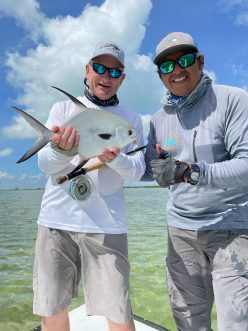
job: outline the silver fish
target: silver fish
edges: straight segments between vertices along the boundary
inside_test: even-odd
[[[98,155],[102,154],[102,149],[105,148],[111,149],[114,147],[122,148],[128,144],[135,141],[135,128],[129,123],[118,115],[112,112],[100,109],[87,108],[83,103],[73,96],[57,87],[53,87],[68,96],[78,108],[76,114],[63,124],[63,127],[70,125],[76,129],[80,136],[80,142],[78,148],[78,153],[82,160],[87,160]],[[16,163],[20,163],[28,159],[35,154],[47,144],[51,140],[54,133],[29,114],[16,107],[12,107],[35,129],[39,136],[38,138],[32,146]]]

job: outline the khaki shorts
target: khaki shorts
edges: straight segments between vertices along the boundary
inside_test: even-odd
[[[85,301],[87,314],[92,315],[102,315],[111,320],[117,323],[125,323],[132,319],[129,295],[129,278],[130,268],[128,260],[127,241],[127,234],[98,234],[78,233],[61,230],[52,229],[40,226],[39,225],[36,243],[33,284],[34,296],[33,313],[43,316],[51,316],[61,311],[70,304],[72,297],[76,297],[78,293],[78,285],[81,279],[84,287]]]

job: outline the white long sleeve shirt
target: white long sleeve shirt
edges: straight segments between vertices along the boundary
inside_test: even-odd
[[[132,143],[123,148],[116,159],[103,168],[89,172],[86,176],[89,176],[92,183],[91,193],[89,198],[83,201],[74,200],[68,193],[69,187],[71,180],[60,185],[56,183],[56,178],[72,171],[78,164],[80,160],[79,155],[73,157],[69,157],[61,154],[52,149],[49,142],[38,154],[38,162],[40,169],[48,175],[48,179],[42,201],[41,208],[38,220],[39,225],[47,227],[78,232],[97,233],[107,233],[118,234],[127,232],[126,212],[123,194],[123,186],[124,180],[133,181],[139,181],[145,170],[144,153],[140,151],[130,155],[124,154],[135,149],[135,148],[143,146],[143,134],[142,123],[139,115],[128,111],[119,106],[111,106],[107,108],[125,119],[136,128],[136,144]],[[57,102],[51,110],[46,126],[50,128],[54,125],[62,125],[71,115],[75,109],[71,101]],[[79,100],[83,102],[88,108],[103,108],[94,104],[85,97],[79,97]],[[95,158],[88,161],[87,165],[99,161]]]

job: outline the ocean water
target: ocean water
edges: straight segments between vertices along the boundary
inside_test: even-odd
[[[167,197],[167,189],[149,187],[149,188],[124,188],[128,214],[129,238],[129,256],[131,264],[131,294],[133,313],[166,327],[172,331],[176,330],[169,306],[168,296],[165,279],[165,262],[167,237],[166,232],[165,208]],[[39,211],[43,190],[16,190],[14,191],[0,191],[0,313],[0,331],[29,331],[40,324],[40,318],[32,314],[32,273],[36,232],[36,221]],[[81,289],[80,297],[73,300],[70,309],[75,308],[83,303],[83,294]]]

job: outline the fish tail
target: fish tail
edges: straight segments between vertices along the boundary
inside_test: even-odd
[[[20,109],[16,107],[12,107],[34,128],[34,130],[38,133],[39,137],[38,138],[28,151],[16,162],[20,163],[30,158],[46,145],[51,139],[52,134],[53,134],[51,130],[50,130],[32,116]]]

